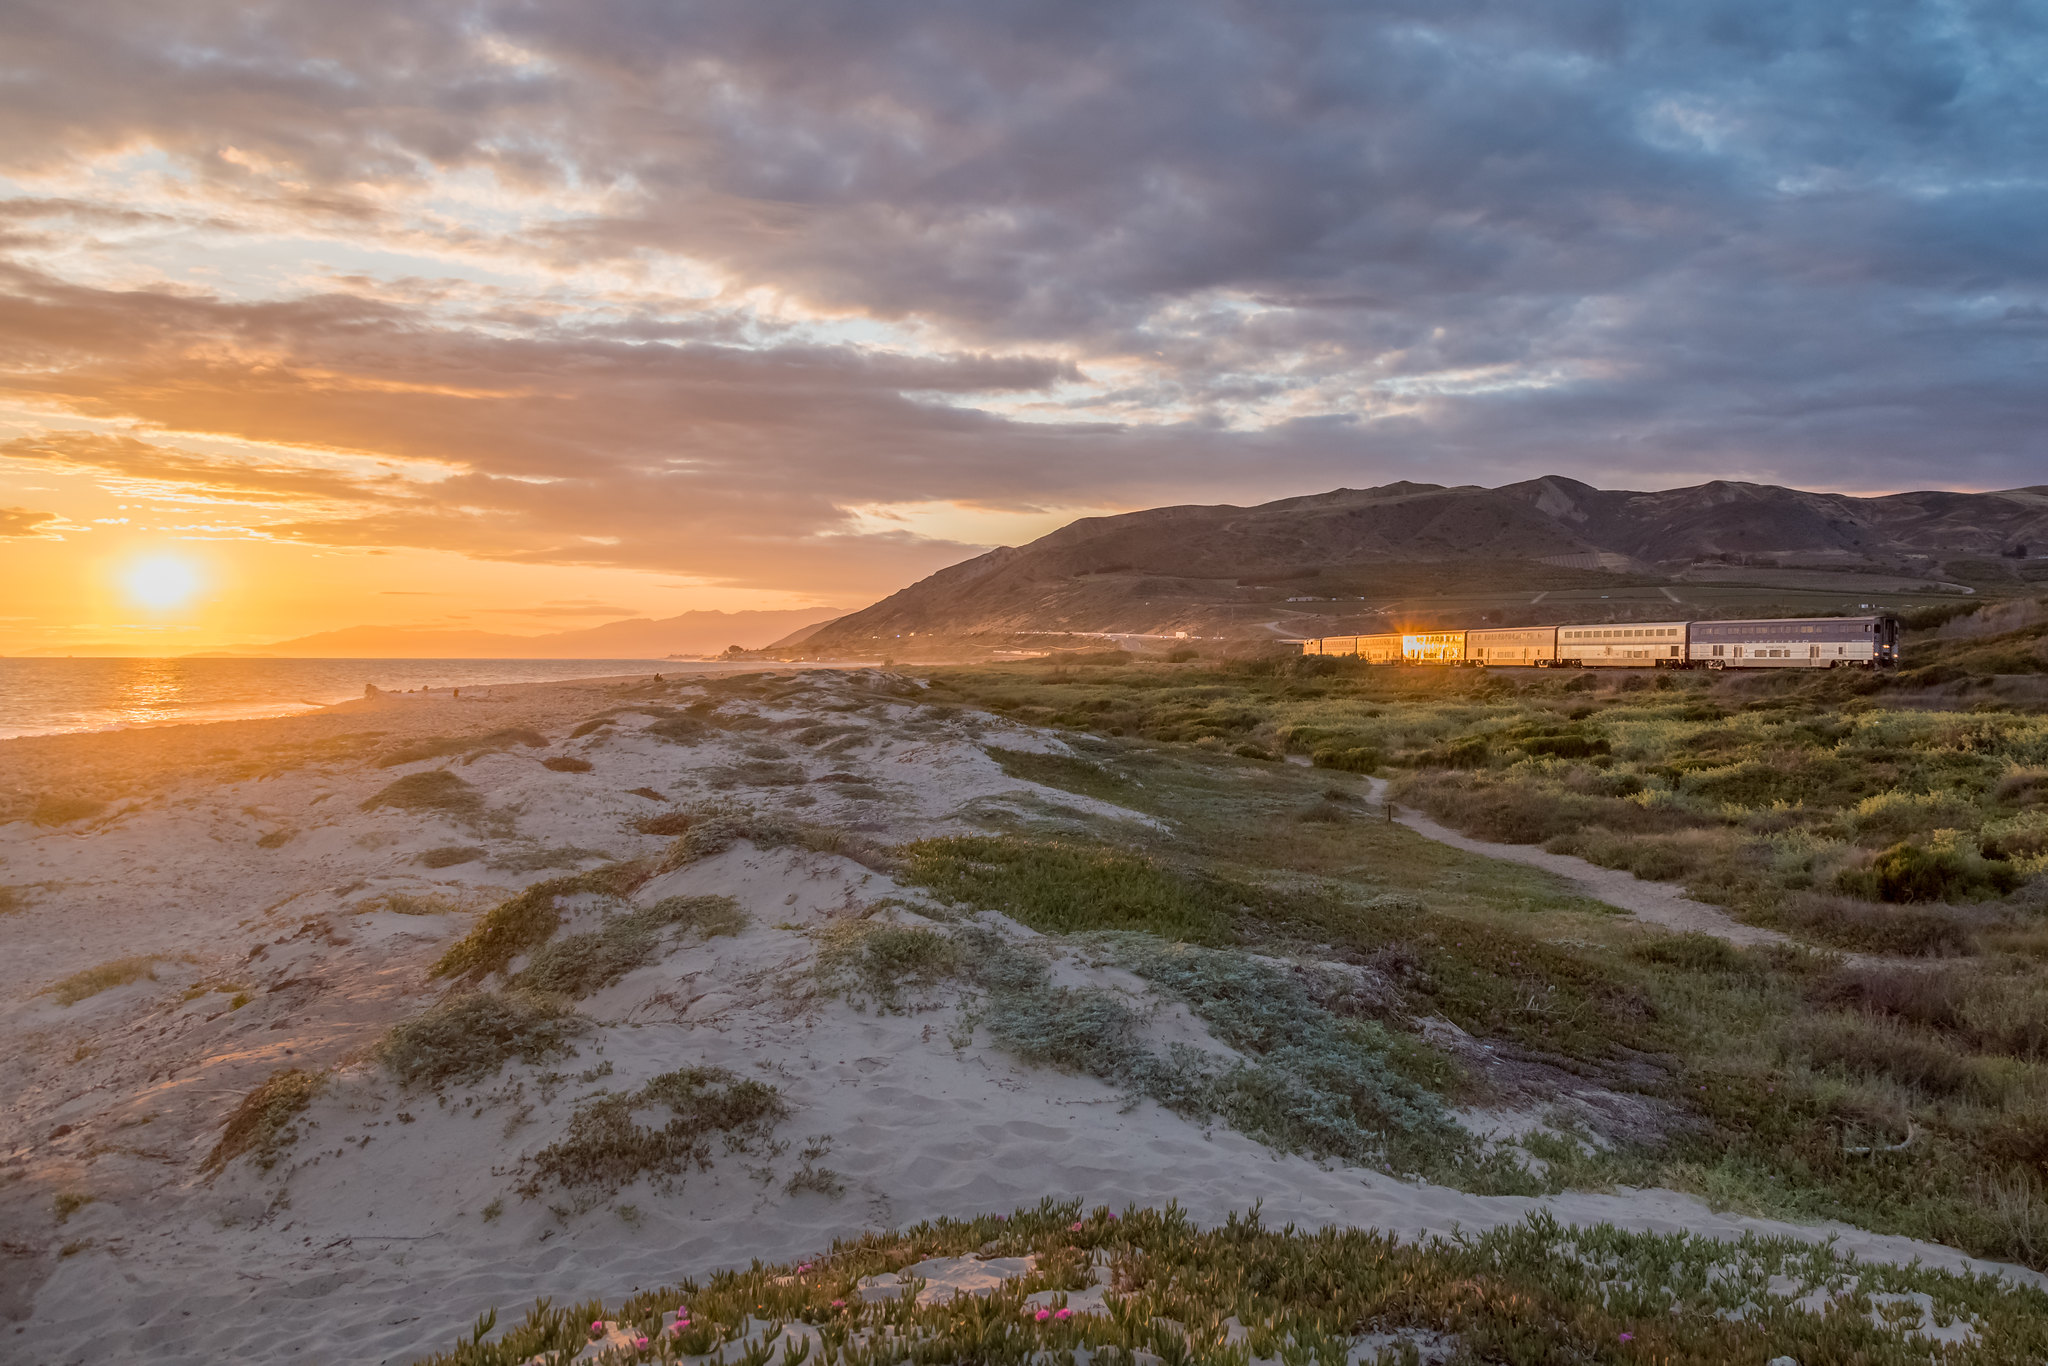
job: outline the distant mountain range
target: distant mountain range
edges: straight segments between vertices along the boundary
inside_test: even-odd
[[[1596,590],[1640,585],[1662,614],[1716,610],[1713,585],[1739,581],[1767,597],[1960,591],[1977,580],[2019,580],[2023,554],[2048,555],[2048,485],[1993,493],[1919,492],[1865,498],[1727,481],[1658,492],[1611,491],[1553,475],[1498,488],[1401,483],[1285,499],[1253,507],[1177,506],[1078,521],[1024,546],[1000,548],[947,569],[780,647],[786,653],[923,652],[912,640],[1011,637],[1014,645],[1050,633],[1217,637],[1315,634],[1437,612],[1490,613],[1489,620],[1562,619],[1587,595],[1619,613],[1626,596]]]
[[[719,654],[735,644],[750,650],[838,615],[826,608],[766,611],[695,611],[664,619],[633,618],[582,629],[535,635],[429,628],[358,626],[300,637],[241,653],[300,658],[526,658],[657,659],[672,655]]]

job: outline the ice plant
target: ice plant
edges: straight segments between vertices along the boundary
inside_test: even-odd
[[[1063,1321],[1071,1317],[1073,1312],[1070,1308],[1063,1307],[1054,1312],[1053,1318],[1060,1321]]]
[[[1035,1317],[1038,1322],[1044,1322],[1052,1317],[1051,1311],[1041,1308],[1036,1313]]]

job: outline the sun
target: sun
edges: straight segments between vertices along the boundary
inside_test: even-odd
[[[147,608],[165,610],[181,606],[191,599],[201,587],[201,577],[197,568],[189,561],[173,555],[158,555],[134,562],[121,577],[130,599]]]

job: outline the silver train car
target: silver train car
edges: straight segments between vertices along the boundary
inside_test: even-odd
[[[1719,669],[1736,668],[1891,668],[1899,663],[1899,622],[1888,615],[1858,617],[1717,621],[1680,621],[1576,624],[1315,638],[1301,642],[1303,655],[1353,657],[1373,663],[1486,667]]]
[[[1687,658],[1691,666],[1712,669],[1739,668],[1796,668],[1889,667],[1897,665],[1899,622],[1889,616],[1691,622]]]

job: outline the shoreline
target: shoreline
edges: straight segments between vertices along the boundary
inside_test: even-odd
[[[446,693],[453,689],[486,689],[641,678],[663,673],[726,676],[792,667],[774,661],[748,660],[605,659],[581,660],[512,659],[443,660],[434,658],[334,659],[308,657],[302,660],[204,659],[201,664],[364,666],[365,672],[381,667],[388,677],[394,666],[434,666],[421,671],[430,677],[447,675],[448,670],[501,665],[506,676],[486,676],[455,683],[426,683],[414,688],[378,687],[382,694],[394,696]],[[301,717],[362,699],[361,683],[342,691],[328,684],[326,701],[304,696],[244,702],[194,703],[190,710],[171,715],[128,718],[102,716],[43,724],[0,722],[0,742],[64,735],[112,733],[186,725],[203,725]],[[627,664],[646,667],[600,672],[519,676],[534,666],[575,665],[585,663],[596,666]],[[187,665],[196,662],[185,657],[107,657],[106,663]],[[876,667],[871,661],[829,661],[799,666],[832,669]],[[8,709],[4,674],[0,674],[0,712]],[[0,667],[10,662],[75,662],[67,660],[0,660]],[[320,686],[293,691],[320,693]]]

